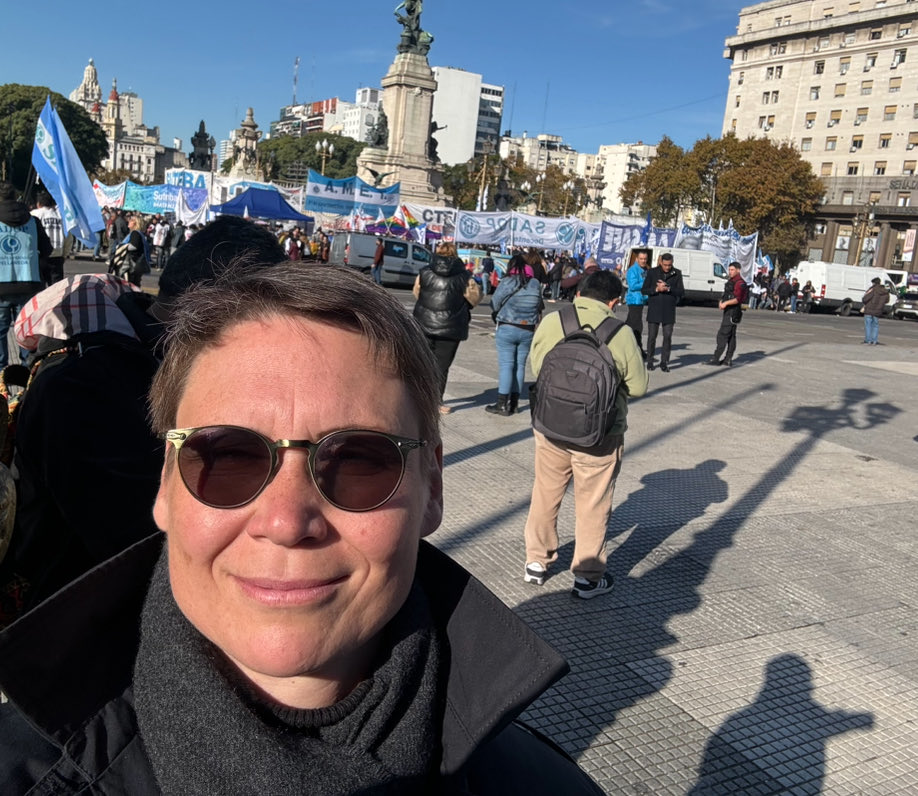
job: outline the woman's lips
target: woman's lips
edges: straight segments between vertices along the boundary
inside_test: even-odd
[[[340,584],[346,580],[346,576],[324,579],[280,580],[235,576],[235,579],[246,596],[260,603],[271,606],[292,606],[303,605],[324,600],[331,596]]]

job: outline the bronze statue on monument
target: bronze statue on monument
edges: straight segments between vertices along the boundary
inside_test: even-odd
[[[423,6],[422,0],[404,0],[396,8],[394,13],[397,20],[403,27],[400,42],[397,49],[399,53],[414,53],[426,56],[434,39],[430,33],[421,29],[420,24],[420,18]],[[404,15],[398,12],[404,8]]]

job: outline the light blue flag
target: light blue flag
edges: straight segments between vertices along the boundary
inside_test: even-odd
[[[93,189],[85,170],[62,123],[53,109],[49,95],[38,120],[32,155],[32,163],[42,182],[57,203],[65,234],[71,234],[88,246],[94,246],[96,242],[96,233],[105,227]]]

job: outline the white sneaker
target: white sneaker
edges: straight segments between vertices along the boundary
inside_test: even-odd
[[[531,583],[540,586],[544,584],[545,579],[547,572],[545,568],[541,563],[535,562],[526,563],[524,574],[524,582]]]

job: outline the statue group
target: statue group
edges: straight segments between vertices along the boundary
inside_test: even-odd
[[[404,0],[396,8],[394,13],[397,20],[403,28],[398,49],[398,53],[413,53],[426,56],[434,39],[430,33],[421,29],[420,24],[420,18],[423,5],[422,0]],[[403,15],[400,11],[404,11]]]

